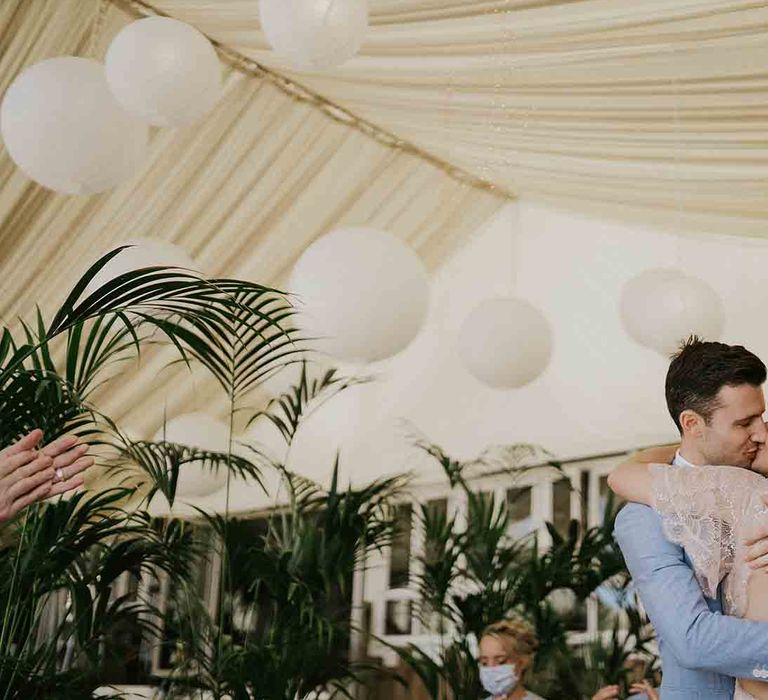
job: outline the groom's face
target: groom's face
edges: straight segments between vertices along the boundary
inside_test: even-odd
[[[754,459],[758,449],[766,440],[766,428],[763,418],[765,403],[762,387],[745,385],[723,387],[718,394],[718,403],[708,423],[703,425],[701,435],[701,451],[709,464],[749,467]]]

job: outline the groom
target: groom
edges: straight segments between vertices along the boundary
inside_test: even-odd
[[[630,502],[617,515],[615,533],[643,605],[658,634],[663,672],[661,700],[733,700],[735,677],[768,681],[768,624],[723,616],[720,589],[716,600],[705,598],[695,578],[691,562],[682,548],[665,540],[659,515],[646,506]],[[766,379],[766,368],[762,361],[745,348],[691,338],[671,361],[666,380],[666,398],[669,411],[681,434],[681,445],[674,463],[692,468],[706,464],[748,467],[768,436],[763,418],[765,407],[762,385]],[[751,548],[752,557],[768,551],[768,544],[763,538]],[[768,522],[760,524],[760,536],[764,538],[768,530]]]

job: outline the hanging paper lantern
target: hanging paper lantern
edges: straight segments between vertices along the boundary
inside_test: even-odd
[[[429,280],[421,261],[412,250],[391,234],[370,228],[347,228],[334,231],[320,238],[305,251],[294,267],[290,288],[298,297],[300,312],[297,322],[304,338],[320,338],[309,342],[313,347],[340,360],[354,362],[370,362],[391,357],[405,348],[418,333],[425,319],[429,301]]]
[[[11,158],[27,176],[49,189],[66,194],[89,194],[105,191],[131,178],[145,161],[148,133],[147,126],[120,106],[108,88],[102,64],[90,59],[67,56],[44,60],[24,70],[9,87],[0,106],[0,133]]]
[[[724,323],[724,312],[721,300],[712,288],[705,282],[674,269],[654,269],[642,273],[629,281],[623,289],[620,306],[621,319],[629,335],[640,344],[668,356],[692,333],[710,340],[717,340],[721,335]]]
[[[163,127],[187,125],[199,120],[213,108],[221,95],[221,68],[217,54],[209,40],[195,28],[183,22],[165,17],[149,17],[132,22],[119,32],[110,45],[105,62],[107,81],[112,92],[123,107],[153,125]]]
[[[224,423],[202,413],[192,413],[179,416],[167,422],[166,426],[160,429],[154,437],[154,441],[165,441],[207,450],[226,453],[228,449],[228,428]],[[183,498],[206,496],[212,494],[225,486],[227,481],[227,468],[222,464],[216,471],[194,462],[181,465],[176,495]]]
[[[522,387],[536,379],[547,367],[552,353],[552,333],[548,322],[538,310],[526,301],[515,298],[497,298],[481,302],[464,321],[459,334],[458,351],[467,370],[477,379],[492,388],[505,389]]]
[[[269,43],[276,52],[299,69],[314,70],[330,69],[341,65],[358,53],[368,29],[368,0],[260,0],[260,19],[262,28]]]

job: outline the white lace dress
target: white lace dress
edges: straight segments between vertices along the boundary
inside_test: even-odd
[[[725,614],[737,617],[744,617],[747,605],[747,587],[751,571],[743,557],[745,528],[768,512],[760,497],[768,491],[768,481],[761,475],[744,468],[721,466],[686,467],[650,464],[652,479],[652,506],[661,515],[665,534],[670,541],[683,546],[692,562],[697,580],[707,597],[716,598],[719,583],[723,582],[723,604]],[[734,698],[740,700],[755,699],[737,683]]]

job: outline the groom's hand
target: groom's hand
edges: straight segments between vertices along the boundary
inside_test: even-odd
[[[746,546],[745,558],[748,563],[749,567],[755,570],[761,570],[768,571],[768,514],[764,514],[756,520],[754,524],[748,529],[744,542]],[[768,494],[761,495],[764,505],[768,506]]]

